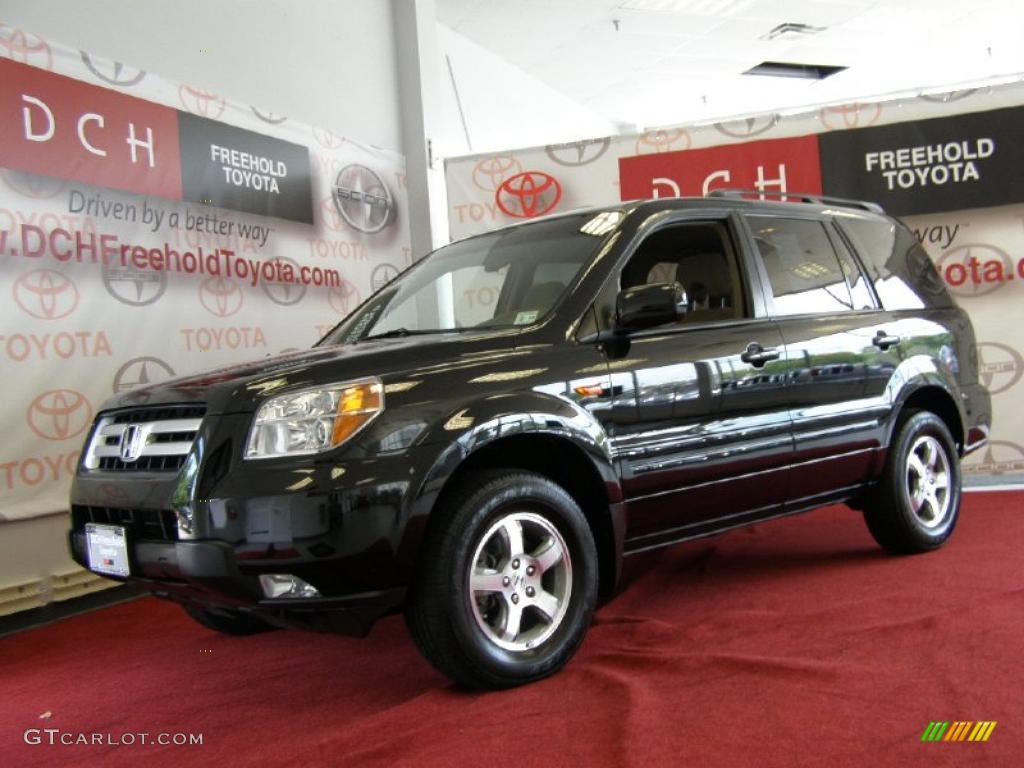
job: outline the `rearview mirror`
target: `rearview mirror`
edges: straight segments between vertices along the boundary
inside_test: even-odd
[[[688,306],[688,298],[682,286],[677,282],[638,285],[621,291],[616,298],[615,330],[626,332],[641,330],[673,322],[686,313]]]

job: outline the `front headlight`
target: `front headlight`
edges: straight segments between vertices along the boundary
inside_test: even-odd
[[[251,428],[245,458],[250,459],[315,454],[338,447],[372,421],[384,408],[383,386],[378,378],[360,380],[313,388],[271,398],[259,408]]]

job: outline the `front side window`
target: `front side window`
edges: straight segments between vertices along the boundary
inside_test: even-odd
[[[323,340],[321,344],[344,343],[368,338],[416,333],[455,332],[472,329],[525,326],[544,318],[566,293],[585,264],[594,256],[609,231],[587,226],[594,218],[593,213],[530,223],[463,240],[437,250],[379,292]]]
[[[622,270],[620,281],[620,289],[655,283],[679,283],[687,296],[687,310],[680,318],[679,323],[689,324],[739,319],[746,316],[741,280],[731,239],[725,222],[714,221],[673,225],[655,231],[644,240]]]
[[[827,313],[854,310],[854,300],[841,264],[823,223],[817,220],[752,215],[747,217],[759,253],[767,273],[774,302],[775,315],[787,315]]]

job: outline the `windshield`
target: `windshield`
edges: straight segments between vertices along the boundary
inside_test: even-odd
[[[596,218],[608,215],[588,213],[526,224],[466,239],[439,249],[385,287],[323,339],[320,344],[346,343],[368,338],[442,332],[458,332],[470,329],[525,326],[543,318],[558,302],[613,227],[592,225]]]

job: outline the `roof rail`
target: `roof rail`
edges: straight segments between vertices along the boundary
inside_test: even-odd
[[[876,203],[815,194],[792,192],[777,190],[764,190],[719,188],[709,191],[707,197],[737,198],[743,199],[751,196],[761,198],[769,197],[790,199],[817,205],[840,205],[846,207],[857,208],[873,213],[884,214],[883,208]]]

